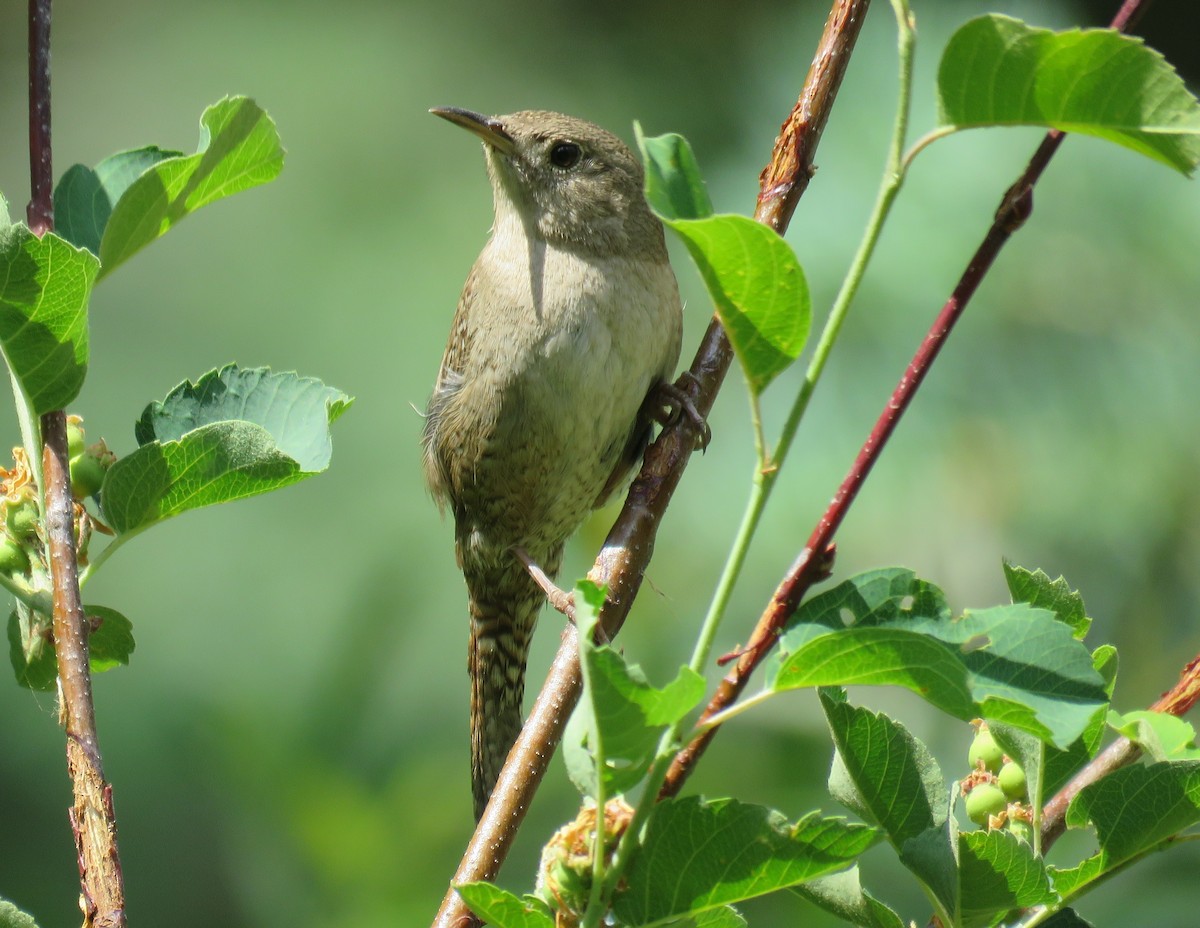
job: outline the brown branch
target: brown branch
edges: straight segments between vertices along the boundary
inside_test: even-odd
[[[1051,799],[1044,805],[1041,825],[1043,854],[1064,833],[1066,812],[1071,800],[1084,788],[1120,768],[1135,762],[1141,755],[1142,749],[1127,738],[1120,737],[1094,758]],[[1150,711],[1161,712],[1181,717],[1200,700],[1200,656],[1196,656],[1182,671],[1176,685],[1150,707]]]
[[[70,487],[65,413],[59,409],[41,416],[43,493],[45,500],[45,528],[53,592],[53,628],[59,680],[60,720],[65,729],[68,770],[73,783],[74,803],[69,815],[76,844],[81,882],[81,903],[86,928],[125,928],[123,877],[116,845],[116,827],[111,788],[104,778],[95,721],[88,656],[89,629],[81,601],[74,533],[74,507]],[[30,229],[39,236],[53,229],[49,54],[51,14],[51,0],[29,0],[29,92],[31,199],[27,211]]]
[[[833,538],[845,515],[961,315],[1009,237],[1023,225],[1033,209],[1033,189],[1064,138],[1064,133],[1052,129],[1044,138],[1023,173],[1003,196],[992,224],[894,390],[846,477],[799,555],[762,614],[746,647],[740,651],[733,669],[722,680],[700,719],[701,724],[731,706],[747,685],[750,675],[767,655],[810,587],[828,577],[834,552]],[[684,747],[677,755],[660,792],[660,798],[676,795],[720,726],[713,727]],[[1150,0],[1126,0],[1111,24],[1111,28],[1124,29],[1139,18]]]
[[[434,928],[463,928],[479,924],[454,890],[452,885],[496,877],[581,691],[577,640],[574,626],[569,626],[542,690],[512,751],[435,919]],[[782,233],[813,173],[813,159],[870,0],[835,0],[797,105],[782,128],[769,166],[763,173],[756,217]],[[642,468],[588,578],[607,587],[607,599],[600,616],[601,632],[610,638],[618,632],[637,593],[652,554],[658,525],[693,451],[699,431],[693,418],[682,416],[648,449]],[[689,372],[678,382],[700,415],[708,415],[733,358],[732,347],[715,316],[705,333]]]

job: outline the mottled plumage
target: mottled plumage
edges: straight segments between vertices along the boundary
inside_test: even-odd
[[[425,474],[434,497],[454,514],[457,558],[467,584],[471,625],[470,643],[472,775],[476,816],[480,815],[521,724],[525,666],[529,643],[544,596],[513,552],[519,547],[551,577],[557,573],[564,543],[591,510],[624,480],[643,448],[650,424],[641,411],[646,395],[673,374],[680,348],[681,308],[660,225],[644,202],[641,164],[620,139],[589,123],[555,113],[530,111],[492,118],[451,108],[433,111],[482,137],[496,207],[492,234],[466,280],[424,424]]]

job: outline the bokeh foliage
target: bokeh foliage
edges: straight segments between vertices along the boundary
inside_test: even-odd
[[[777,126],[796,95],[826,4],[568,4],[217,2],[203,7],[120,0],[55,9],[55,141],[58,170],[143,143],[192,150],[197,112],[226,93],[250,93],[271,112],[289,148],[288,167],[273,185],[203,211],[105,283],[93,301],[90,375],[74,410],[120,454],[134,449],[133,422],[145,401],[223,360],[316,372],[358,397],[327,476],[279,495],[176,519],[114,560],[88,594],[119,603],[138,631],[132,667],[97,679],[99,723],[116,800],[133,918],[146,924],[254,926],[417,924],[430,917],[469,830],[464,597],[450,536],[420,484],[418,415],[433,379],[460,284],[489,227],[490,207],[478,149],[424,114],[428,105],[457,104],[494,112],[541,106],[592,118],[632,140],[631,123],[687,135],[703,162],[717,211],[748,212]],[[1005,252],[840,535],[839,573],[900,562],[939,582],[957,603],[983,605],[1004,597],[1001,556],[1066,575],[1087,597],[1096,636],[1121,648],[1124,710],[1149,702],[1196,649],[1200,436],[1195,417],[1200,188],[1133,155],[1088,139],[1070,139],[1039,190],[1033,218]],[[974,132],[929,150],[910,178],[755,547],[722,646],[732,648],[790,561],[1039,134]],[[643,597],[620,642],[632,659],[657,670],[681,663],[743,503],[753,457],[741,383],[732,377],[711,421],[715,438],[676,496]],[[0,683],[0,890],[48,925],[72,923],[78,882],[65,814],[69,793],[51,700]],[[788,235],[807,271],[817,321],[833,293],[874,193],[893,101],[893,26],[884,10],[869,20],[818,159],[821,169]],[[812,695],[800,695],[717,741],[692,786],[714,797],[730,791],[798,814],[816,804],[827,773],[826,738]],[[957,21],[991,9],[1044,26],[1092,24],[1072,3],[920,3],[916,127],[933,124],[936,50]],[[25,190],[23,8],[0,10],[0,184],[16,216]],[[1138,873],[1137,921],[1189,925],[1195,851],[1179,851]],[[572,813],[573,792],[557,761],[511,864],[513,885],[526,886],[541,842]],[[947,759],[962,756],[968,737],[912,704],[897,714]],[[692,346],[709,314],[698,279],[678,260]],[[754,924],[823,923],[799,901],[748,910]],[[1114,924],[1135,923],[1119,881],[1086,900]],[[572,546],[564,575],[582,574],[606,527],[600,515]],[[557,639],[558,617],[545,615],[529,678],[537,682]],[[768,421],[787,412],[765,397]]]

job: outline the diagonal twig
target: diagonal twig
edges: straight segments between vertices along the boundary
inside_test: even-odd
[[[126,925],[123,878],[116,842],[116,827],[111,788],[104,776],[95,721],[88,653],[89,626],[81,602],[75,541],[73,502],[70,488],[65,412],[56,409],[41,416],[43,493],[45,501],[45,528],[53,592],[52,620],[59,681],[60,719],[66,731],[67,762],[75,799],[69,815],[75,839],[80,873],[84,928],[122,928]],[[51,0],[29,0],[29,105],[31,200],[26,211],[30,229],[39,236],[53,230],[50,66]]]

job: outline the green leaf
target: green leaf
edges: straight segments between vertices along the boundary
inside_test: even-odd
[[[1023,602],[1033,606],[1049,609],[1059,620],[1072,628],[1075,637],[1082,640],[1086,635],[1092,620],[1087,615],[1082,596],[1071,589],[1063,577],[1052,580],[1041,570],[1030,571],[1005,561],[1003,565],[1006,580],[1013,602]]]
[[[740,362],[752,393],[757,395],[801,354],[811,326],[811,302],[805,275],[789,245],[772,229],[745,216],[719,215],[705,219],[676,221],[667,223],[683,240],[699,270]]]
[[[124,188],[112,208],[100,236],[101,277],[107,274],[189,214],[223,197],[273,180],[282,170],[284,152],[273,121],[254,101],[246,97],[230,97],[207,108],[202,115],[200,138],[195,155],[175,156],[153,161],[134,182]],[[82,216],[80,225],[95,224],[104,210],[100,208]],[[96,183],[84,183],[78,193],[96,197]]]
[[[273,372],[268,368],[243,369],[231,364],[219,370],[207,373],[194,384],[187,380],[174,388],[162,402],[154,402],[147,406],[135,427],[135,437],[139,445],[176,441],[198,428],[219,422],[241,420],[256,423],[269,431],[279,449],[298,463],[304,471],[315,472],[327,469],[332,453],[332,443],[328,428],[354,401],[341,391],[327,386],[316,378],[302,377],[294,372]]]
[[[845,871],[818,878],[791,888],[790,891],[804,898],[843,921],[860,928],[905,928],[903,921],[891,908],[873,897],[860,884],[859,867],[856,865]]]
[[[757,395],[802,353],[811,326],[811,303],[805,275],[791,248],[773,229],[746,217],[726,214],[714,215],[695,158],[685,139],[675,134],[646,139],[638,128],[637,139],[646,169],[646,194],[649,204],[664,223],[681,237],[698,268],[740,362],[753,395]]]
[[[51,639],[50,619],[19,604],[10,614],[7,625],[10,659],[17,682],[20,686],[35,691],[54,691],[57,672],[57,664]]]
[[[876,841],[877,833],[869,827],[811,813],[792,825],[778,812],[729,799],[704,802],[696,796],[659,802],[647,823],[643,846],[634,858],[627,875],[627,886],[613,898],[613,914],[623,923],[648,927],[782,889],[845,867]]]
[[[1200,105],[1168,62],[1136,37],[1099,29],[1056,32],[1034,28],[1010,17],[992,14],[969,21],[957,31],[946,46],[938,69],[939,123],[961,129],[997,125],[1036,125],[1105,138],[1190,175],[1200,160]]]
[[[37,924],[32,917],[18,908],[12,903],[4,899],[0,899],[0,928],[38,928]]]
[[[736,910],[728,906],[723,906],[700,913],[690,920],[696,928],[746,928],[747,922]]]
[[[232,365],[202,377],[196,384],[182,383],[161,403],[150,404],[135,429],[142,447],[116,462],[107,472],[101,492],[102,508],[108,524],[121,534],[192,509],[251,496],[289,485],[326,469],[332,452],[328,427],[354,400],[317,380],[290,373],[275,374],[265,369],[242,370]]]
[[[131,621],[118,611],[104,606],[86,605],[84,610],[92,629],[89,639],[89,663],[93,673],[103,672],[120,665],[127,665],[135,646]]]
[[[1117,731],[1138,745],[1155,761],[1200,759],[1200,751],[1195,742],[1195,730],[1192,725],[1177,717],[1168,713],[1139,710],[1122,715],[1112,711],[1108,715],[1108,723]]]
[[[1079,828],[1091,824],[1095,829],[1100,846],[1100,858],[1105,871],[1151,849],[1167,838],[1200,821],[1200,761],[1189,760],[1129,766],[1115,771],[1080,791],[1069,804],[1066,819],[1068,827]]]
[[[64,407],[78,395],[86,374],[88,359],[87,305],[99,267],[95,257],[51,232],[37,238],[23,223],[0,228],[0,343],[9,367],[37,415]]]
[[[881,828],[896,847],[944,821],[946,788],[940,769],[926,747],[897,722],[884,715],[821,696],[821,700],[837,750],[829,785],[833,797]]]
[[[578,790],[594,798],[597,794],[597,776],[603,775],[606,795],[626,791],[639,782],[652,763],[661,738],[667,727],[682,719],[704,697],[704,679],[685,666],[674,680],[661,689],[648,684],[639,666],[626,664],[622,655],[609,647],[595,647],[591,634],[604,599],[603,591],[590,581],[580,581],[575,590],[576,615],[583,665],[584,690],[563,743],[569,772]]]
[[[183,152],[169,151],[152,146],[117,153],[106,158],[93,169],[77,163],[66,171],[55,188],[53,196],[56,232],[73,244],[99,257],[103,234],[115,205],[133,182],[152,166],[169,158],[183,157]]]
[[[932,900],[938,908],[938,914],[944,924],[957,924],[959,903],[958,838],[959,834],[955,818],[947,813],[946,818],[940,826],[929,829],[905,842],[899,850],[900,862],[915,875],[926,888]]]
[[[51,691],[55,690],[58,667],[52,640],[50,618],[20,606],[9,614],[7,630],[11,662],[19,686],[36,691]],[[93,627],[89,640],[89,666],[92,673],[99,673],[127,663],[134,648],[131,622],[115,610],[103,606],[85,605],[84,610]]]
[[[645,195],[651,209],[665,221],[707,218],[713,214],[713,208],[692,149],[684,137],[673,133],[649,138],[644,135],[639,124],[635,123],[635,134],[645,167]]]
[[[1091,655],[1049,611],[1019,604],[968,612],[952,621],[940,591],[903,568],[889,568],[858,575],[802,605],[780,641],[780,652],[768,674],[767,688],[779,691],[805,686],[900,685],[910,689],[944,711],[963,720],[979,717],[1005,722],[1065,748],[1081,735],[1099,709],[1108,704],[1103,679],[1093,666]]]
[[[976,831],[959,834],[960,910],[961,924],[966,928],[981,928],[991,923],[996,915],[1014,909],[1057,902],[1058,895],[1051,889],[1048,875],[1041,861],[1033,855],[1031,847],[1006,830],[1002,830]]]
[[[470,909],[485,922],[497,928],[554,928],[554,919],[542,909],[537,901],[531,898],[524,900],[485,881],[456,885],[456,890]]]

